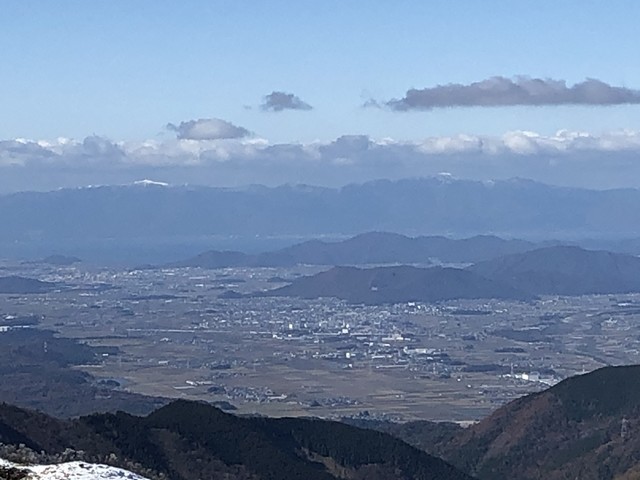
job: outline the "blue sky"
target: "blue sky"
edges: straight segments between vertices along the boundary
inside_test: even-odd
[[[28,138],[34,140],[68,137],[79,141],[94,134],[117,142],[172,138],[176,135],[165,128],[167,124],[213,118],[231,122],[272,143],[331,142],[343,135],[367,135],[375,139],[391,138],[400,141],[420,141],[425,138],[463,134],[497,136],[519,129],[550,136],[559,130],[586,131],[594,135],[621,130],[640,130],[640,105],[588,106],[528,106],[452,108],[400,112],[385,108],[362,108],[362,104],[372,98],[380,102],[403,97],[409,88],[421,89],[454,83],[466,85],[496,76],[512,78],[519,75],[566,81],[569,86],[592,77],[613,86],[640,90],[640,64],[637,60],[637,21],[640,17],[640,2],[630,0],[498,1],[256,1],[74,0],[44,1],[4,0],[0,6],[0,139]],[[266,112],[259,108],[264,96],[274,91],[289,92],[314,107],[310,110]]]

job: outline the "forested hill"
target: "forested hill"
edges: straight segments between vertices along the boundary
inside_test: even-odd
[[[500,408],[477,424],[467,428],[461,428],[451,424],[433,424],[429,422],[412,422],[405,424],[374,424],[370,426],[391,433],[431,453],[439,456],[483,480],[562,480],[578,478],[582,480],[630,480],[640,478],[640,390],[637,386],[640,381],[640,365],[603,368],[590,373],[569,378],[542,392],[520,398]]]
[[[489,279],[511,285],[513,288],[536,295],[552,294],[559,295],[579,295],[640,292],[640,260],[637,256],[603,251],[588,250],[573,246],[554,246],[506,256],[472,265],[468,270]]]
[[[426,268],[417,268],[409,266],[395,266],[364,269],[352,267],[335,267],[327,271],[311,276],[295,279],[290,285],[260,293],[266,296],[294,296],[302,298],[335,297],[354,303],[374,304],[395,303],[413,301],[431,302],[454,299],[493,298],[524,300],[531,299],[532,295],[520,291],[505,283],[487,279],[469,271],[459,269],[438,267]]]
[[[338,478],[360,480],[422,479],[427,480],[466,480],[471,478],[443,461],[386,434],[358,428],[335,422],[311,419],[277,419],[238,417],[225,413],[207,404],[182,401],[176,401],[143,418],[119,412],[115,414],[96,414],[78,419],[64,421],[4,404],[0,406],[0,442],[12,444],[21,443],[37,452],[43,450],[50,455],[63,455],[64,450],[83,451],[82,459],[93,462],[104,462],[156,478],[162,474],[174,480],[191,480],[195,478],[259,479],[270,480],[329,480]]]

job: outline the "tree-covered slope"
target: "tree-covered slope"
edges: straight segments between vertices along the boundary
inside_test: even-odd
[[[278,419],[239,417],[227,414],[210,405],[178,400],[142,418],[121,412],[114,414],[96,414],[74,420],[57,420],[45,415],[0,404],[0,443],[22,443],[37,451],[44,450],[48,455],[68,456],[69,449],[81,452],[86,461],[105,462],[156,478],[163,476],[177,480],[189,480],[195,478],[257,479],[272,480],[280,479],[329,480],[337,478],[370,480],[401,479],[465,480],[471,478],[448,464],[389,435],[333,422],[310,419]]]

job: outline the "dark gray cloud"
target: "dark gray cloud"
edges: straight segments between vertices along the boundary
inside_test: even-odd
[[[242,138],[251,134],[248,130],[221,119],[215,118],[209,118],[207,119],[190,120],[176,125],[171,123],[167,124],[167,129],[175,131],[178,139],[197,140],[213,140]]]
[[[126,158],[127,154],[121,147],[108,139],[97,135],[92,135],[84,139],[81,146],[80,145],[75,149],[77,155],[81,155],[90,159],[102,158],[117,159],[121,161]]]
[[[599,80],[590,78],[569,87],[564,80],[517,77],[513,79],[498,76],[467,85],[459,84],[438,85],[430,88],[408,90],[403,98],[391,100],[382,104],[396,111],[425,110],[452,107],[480,107],[525,106],[577,105],[601,106],[625,104],[640,104],[640,90],[612,86]],[[380,106],[379,102],[371,100],[364,106]]]
[[[265,96],[264,101],[260,108],[265,111],[279,112],[285,110],[310,110],[314,107],[303,101],[297,96],[293,94],[280,91],[273,91],[273,92]]]

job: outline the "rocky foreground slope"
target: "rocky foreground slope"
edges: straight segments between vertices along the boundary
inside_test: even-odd
[[[5,480],[108,480],[147,480],[146,478],[122,469],[105,465],[82,462],[68,462],[60,464],[42,465],[25,465],[0,459],[0,479]]]

